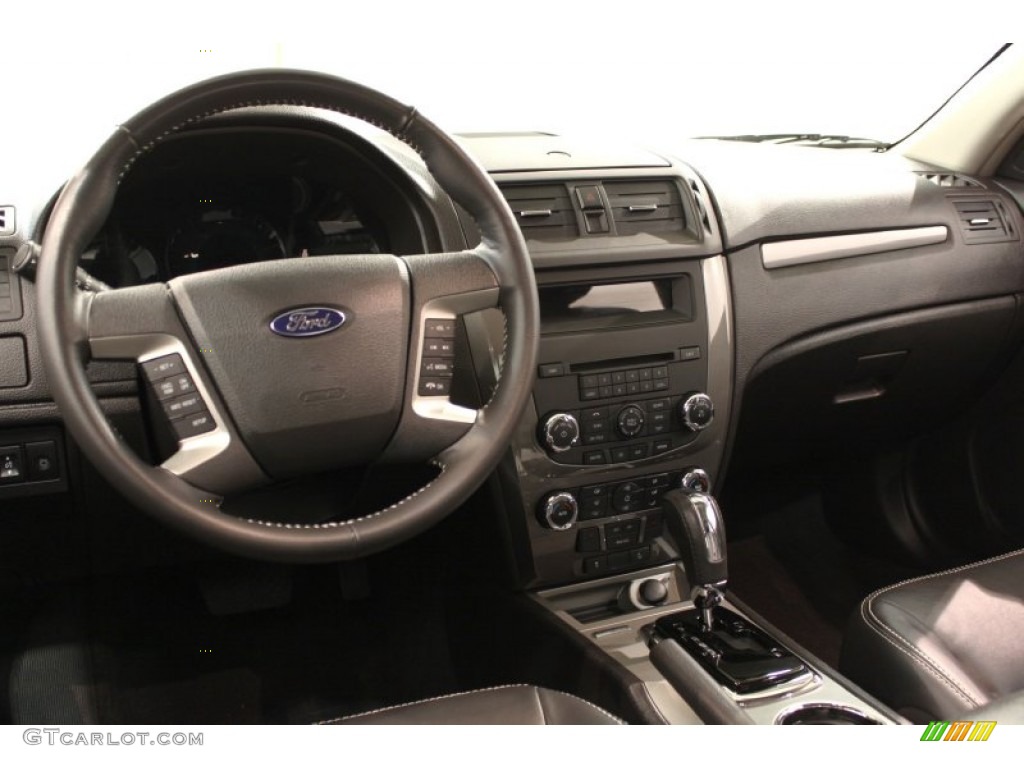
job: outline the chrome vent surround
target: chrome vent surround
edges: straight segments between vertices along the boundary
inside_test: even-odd
[[[966,244],[973,244],[1003,242],[1017,239],[1017,235],[1013,230],[1012,223],[1000,201],[990,198],[973,198],[969,199],[957,199],[952,201],[958,217],[960,229]]]
[[[513,212],[525,237],[529,239],[571,239],[580,235],[575,211],[568,189],[564,184],[553,183],[551,184],[516,184],[502,185],[500,189]]]
[[[647,233],[680,232],[686,228],[686,218],[680,192],[676,183],[670,179],[639,179],[641,180],[605,181],[604,187],[617,233],[623,235]]]

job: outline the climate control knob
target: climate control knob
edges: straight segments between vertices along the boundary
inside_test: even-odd
[[[692,467],[684,471],[683,475],[680,481],[680,489],[688,494],[693,493],[711,493],[711,482],[708,474],[704,469],[697,467]]]
[[[680,407],[680,417],[685,426],[692,431],[698,432],[708,427],[714,419],[714,406],[710,396],[704,393],[692,393],[684,397]]]
[[[640,434],[643,430],[645,422],[645,413],[638,405],[629,405],[619,411],[617,418],[617,428],[619,433],[626,438],[631,438]]]
[[[542,502],[539,512],[540,523],[548,529],[563,531],[570,529],[576,522],[578,511],[578,503],[574,495],[568,492],[558,492],[547,495]]]
[[[548,418],[544,423],[541,429],[541,438],[544,444],[551,452],[560,453],[567,451],[578,443],[580,435],[580,428],[577,420],[573,415],[562,413],[556,413]]]

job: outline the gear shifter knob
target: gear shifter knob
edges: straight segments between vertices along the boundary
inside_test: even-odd
[[[693,588],[724,588],[728,577],[724,520],[713,496],[701,493],[687,494],[680,490],[673,490],[663,495],[661,503],[669,531],[678,546],[687,576]]]

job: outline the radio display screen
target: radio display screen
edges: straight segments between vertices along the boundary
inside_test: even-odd
[[[689,276],[682,276],[633,282],[547,286],[540,286],[541,319],[545,324],[596,325],[609,325],[688,320],[692,319],[692,305]]]

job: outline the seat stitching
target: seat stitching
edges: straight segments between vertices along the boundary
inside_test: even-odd
[[[894,629],[881,620],[874,612],[871,600],[875,596],[871,596],[862,603],[861,613],[866,625],[893,647],[907,656],[966,703],[973,707],[979,706],[978,702],[959,685],[941,666]],[[886,632],[894,636],[895,640],[884,633]]]
[[[333,719],[319,721],[317,725],[328,725],[366,716],[397,710],[423,704],[474,694],[515,688],[536,687],[525,684],[508,684],[478,689],[433,697],[402,704],[375,709],[370,711]],[[626,724],[623,720],[614,715],[590,701],[566,692],[549,689],[553,693],[575,699],[620,724]],[[539,698],[539,693],[535,693],[535,695]],[[543,706],[540,707],[543,713]]]
[[[415,706],[459,697],[475,693],[482,693],[506,689],[527,687],[527,684],[508,684],[467,691],[459,692],[422,699],[412,702],[389,706],[355,714],[318,722],[317,724],[323,725],[332,724],[361,717],[373,715]]]
[[[965,571],[1013,557],[1024,555],[1024,549],[1019,549],[1001,555],[938,572],[904,580],[877,590],[869,595],[865,600],[871,600],[884,593],[907,585],[947,576]]]

